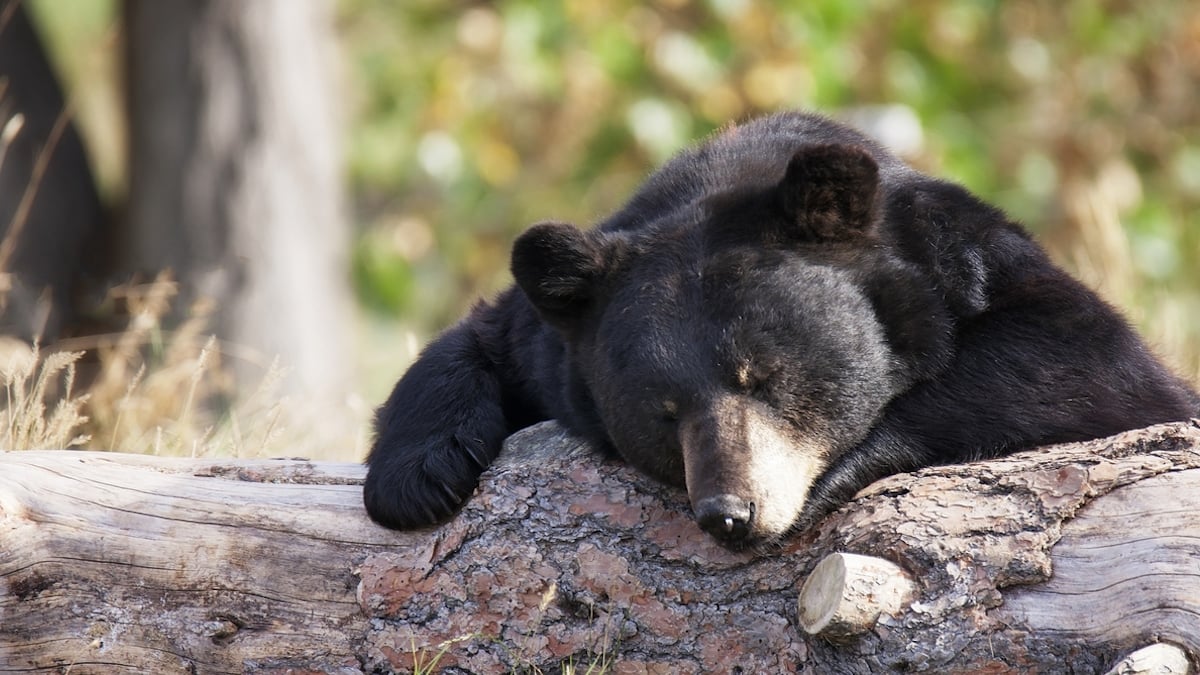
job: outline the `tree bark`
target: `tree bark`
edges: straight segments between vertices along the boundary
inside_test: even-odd
[[[719,547],[690,521],[685,495],[605,459],[549,422],[516,434],[461,515],[440,528],[405,534],[371,525],[361,509],[361,466],[291,460],[190,460],[75,452],[29,452],[0,454],[0,670],[94,672],[410,672],[416,666],[459,673],[554,671],[599,660],[613,673],[787,672],[823,673],[912,672],[1061,673],[1176,672],[1200,651],[1200,427],[1195,423],[1167,424],[1088,443],[1056,446],[987,462],[928,469],[879,481],[817,527],[762,555],[732,553]],[[825,556],[844,553],[881,558],[899,566],[914,584],[867,619],[839,623],[838,636],[810,636],[801,629],[796,601],[808,576]],[[844,560],[828,596],[854,586],[853,602],[871,605],[874,594],[844,580],[879,577],[877,566]]]
[[[0,334],[17,336],[26,340],[55,338],[75,317],[74,291],[83,278],[102,274],[102,261],[93,252],[104,221],[103,211],[81,141],[74,127],[71,114],[41,43],[20,0],[0,0]]]
[[[127,80],[130,120],[130,189],[124,267],[136,271],[174,270],[188,301],[203,297],[216,302],[216,334],[256,363],[237,362],[239,373],[260,375],[277,355],[289,371],[291,388],[309,395],[329,393],[335,401],[347,387],[346,364],[335,355],[348,353],[349,299],[346,229],[342,203],[339,136],[333,73],[332,3],[319,0],[128,0],[122,5],[127,37]]]

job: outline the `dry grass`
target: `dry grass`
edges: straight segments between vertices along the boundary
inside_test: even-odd
[[[237,396],[233,378],[223,362],[219,342],[205,333],[210,308],[199,304],[175,330],[165,330],[164,321],[177,288],[165,275],[147,284],[133,284],[113,289],[109,299],[127,309],[128,323],[123,332],[62,341],[51,351],[9,339],[0,350],[5,406],[0,415],[0,447],[11,449],[76,447],[169,455],[254,457],[270,455],[284,435],[286,399],[277,392],[284,373],[277,365],[267,370],[258,387],[249,396]],[[86,388],[77,388],[77,373],[86,371]]]
[[[19,341],[5,340],[0,349],[8,354],[0,369],[0,376],[3,380],[5,408],[0,412],[0,447],[7,449],[48,448],[67,448],[81,446],[88,442],[90,436],[81,432],[88,422],[84,409],[88,401],[88,394],[76,395],[73,391],[76,373],[76,363],[82,356],[82,352],[56,352],[43,355],[35,344],[31,349]],[[56,397],[52,410],[48,408],[49,391],[61,390],[62,394]]]
[[[170,318],[172,303],[177,301],[178,289],[167,274],[146,283],[131,283],[112,289],[101,309],[114,332],[62,340],[48,348],[0,336],[0,377],[3,387],[0,414],[0,450],[73,447],[166,455],[252,457],[309,454],[325,458],[358,459],[363,453],[365,406],[319,411],[328,414],[323,420],[306,401],[307,410],[294,410],[282,393],[283,369],[275,362],[262,371],[258,383],[245,395],[247,375],[242,371],[236,381],[224,356],[230,348],[209,334],[212,304],[196,303],[179,323]],[[0,241],[0,311],[5,311],[11,290],[9,264],[28,219],[51,156],[72,115],[69,106],[60,113],[45,145],[39,149],[28,184]],[[23,131],[23,117],[0,105],[0,166],[9,149]],[[288,421],[307,420],[308,427],[315,427],[320,419],[321,429],[300,428],[288,433]],[[4,104],[5,81],[0,77],[0,104]]]

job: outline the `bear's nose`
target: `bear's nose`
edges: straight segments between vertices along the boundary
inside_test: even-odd
[[[695,517],[701,528],[717,539],[728,542],[743,541],[749,534],[754,514],[754,505],[732,494],[721,494],[699,500],[693,507]]]

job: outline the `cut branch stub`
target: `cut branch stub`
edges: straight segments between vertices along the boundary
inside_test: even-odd
[[[848,553],[834,553],[825,557],[815,568],[801,588],[798,603],[800,625],[807,633],[833,639],[843,639],[859,635],[872,629],[882,614],[896,615],[908,607],[916,593],[916,584],[904,570],[889,561],[879,558]]]
[[[1187,655],[1183,649],[1176,645],[1164,642],[1150,645],[1137,650],[1125,657],[1104,675],[1188,675],[1193,672]]]

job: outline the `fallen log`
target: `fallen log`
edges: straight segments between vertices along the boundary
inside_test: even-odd
[[[928,469],[879,481],[816,527],[766,555],[734,554],[719,547],[689,519],[686,496],[595,454],[551,423],[516,434],[461,515],[441,528],[401,534],[373,526],[362,513],[359,465],[283,460],[174,459],[68,451],[0,453],[0,672],[140,673],[307,672],[559,672],[596,663],[611,673],[788,672],[835,673],[886,672],[1187,672],[1200,649],[1200,427],[1178,422],[1092,442],[1051,447],[988,462]]]

